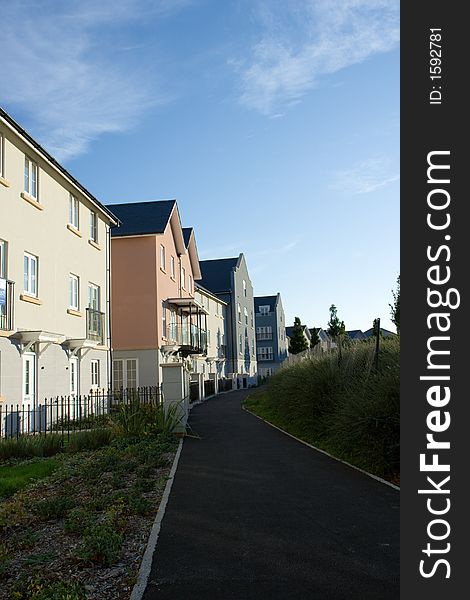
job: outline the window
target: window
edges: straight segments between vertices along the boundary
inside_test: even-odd
[[[167,337],[167,312],[165,302],[162,301],[162,337]]]
[[[242,334],[240,334],[239,337],[239,352],[241,355],[243,351],[242,348],[243,348],[242,341]]]
[[[256,355],[255,354],[255,347],[254,338],[252,338],[252,356]]]
[[[36,256],[26,253],[24,255],[24,293],[30,296],[37,297],[38,291],[38,259]]]
[[[167,270],[166,269],[166,265],[165,248],[163,245],[160,245],[160,266],[163,271]]]
[[[175,260],[174,256],[171,256],[170,263],[171,272],[170,270],[171,276],[174,280],[175,278]]]
[[[242,323],[241,322],[241,307],[239,302],[237,306],[238,314],[238,322]]]
[[[176,324],[176,313],[173,309],[172,311],[171,309],[170,314],[169,339],[175,342],[176,338],[177,329]]]
[[[254,319],[253,312],[252,309],[250,314],[251,318],[251,327],[254,328]]]
[[[98,218],[97,214],[93,211],[90,210],[90,239],[96,243],[98,243]]]
[[[245,298],[247,295],[246,281],[244,279],[242,283],[243,285],[243,294]]]
[[[4,177],[4,137],[2,133],[0,131],[0,177]]]
[[[79,228],[79,203],[77,198],[70,193],[69,200],[69,224],[73,226],[77,231]]]
[[[248,325],[248,312],[245,306],[244,308],[245,324]]]
[[[7,279],[7,242],[5,241],[0,239],[0,278]]]
[[[79,311],[79,277],[73,274],[70,274],[69,279],[69,308]]]
[[[257,352],[257,356],[258,360],[262,361],[265,360],[273,360],[273,348],[271,347],[258,347]]]
[[[191,294],[192,292],[192,278],[190,274],[188,277],[188,289]]]
[[[89,283],[88,288],[88,307],[93,310],[100,311],[100,287],[94,284]]]
[[[272,338],[272,326],[262,326],[256,328],[257,339],[260,340],[271,340]]]
[[[270,311],[270,306],[268,305],[262,305],[264,306],[259,306],[259,311],[261,315],[268,315]]]
[[[38,200],[38,168],[37,164],[25,155],[24,178],[24,191],[32,197]]]
[[[181,285],[182,289],[186,289],[185,287],[186,283],[185,276],[186,278],[185,271],[185,270],[182,266],[181,269]]]
[[[100,387],[100,361],[98,360],[91,360],[91,386],[92,388],[96,388]]]
[[[115,359],[113,362],[113,387],[115,390],[124,389],[136,389],[138,386],[138,379],[137,375],[138,359]]]

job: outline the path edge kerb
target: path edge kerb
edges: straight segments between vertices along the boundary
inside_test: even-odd
[[[130,600],[141,600],[146,589],[153,561],[153,557],[157,543],[162,521],[164,516],[181,453],[183,445],[184,437],[179,442],[179,443],[162,497],[155,519],[152,526],[137,578],[136,582],[131,593]]]
[[[295,436],[283,429],[277,426],[242,406],[242,409],[249,414],[257,418],[265,423],[306,446],[327,456],[338,462],[339,462],[365,475],[398,491],[400,491],[400,487],[386,480],[368,472],[354,465],[336,457],[322,449],[318,448],[307,442]]]

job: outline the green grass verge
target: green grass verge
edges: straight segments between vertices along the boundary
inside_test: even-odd
[[[34,462],[13,466],[4,466],[0,467],[0,499],[10,497],[18,491],[27,487],[32,482],[49,476],[55,471],[59,464],[58,459],[47,459]]]
[[[303,361],[293,366],[283,369],[269,379],[267,389],[250,395],[245,402],[245,408],[289,433],[349,463],[395,483],[399,483],[399,366],[400,362],[399,339],[382,340],[378,368],[374,363],[374,343],[360,343],[344,349],[341,361],[336,353]]]

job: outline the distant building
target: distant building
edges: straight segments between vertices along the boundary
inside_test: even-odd
[[[321,328],[316,329],[320,342],[314,347],[317,348],[317,345],[321,351],[327,351],[337,346],[331,339],[329,335],[325,330]],[[309,329],[312,338],[314,333],[314,328]]]
[[[278,369],[287,356],[287,340],[285,328],[285,317],[280,294],[276,294],[278,295],[254,297],[257,354],[258,374],[263,377],[271,375]]]
[[[380,328],[380,332],[383,337],[388,337],[392,336],[393,337],[397,337],[397,334],[383,328]],[[374,333],[374,330],[375,329],[371,328],[366,331],[365,331],[363,335],[367,338],[373,337]]]
[[[361,341],[366,340],[368,336],[360,330],[349,330],[351,331],[346,331],[346,333],[349,337],[351,341]]]
[[[200,261],[200,265],[202,274],[201,285],[227,304],[226,343],[227,350],[226,365],[228,376],[236,379],[238,387],[245,387],[256,381],[257,370],[253,290],[244,254],[242,252],[238,257],[230,258]]]

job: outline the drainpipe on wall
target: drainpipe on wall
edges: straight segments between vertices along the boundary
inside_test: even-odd
[[[109,349],[107,354],[108,368],[108,389],[112,389],[113,380],[112,371],[112,350],[111,327],[111,229],[108,224],[106,232],[106,277],[106,318],[107,340],[107,344]]]

